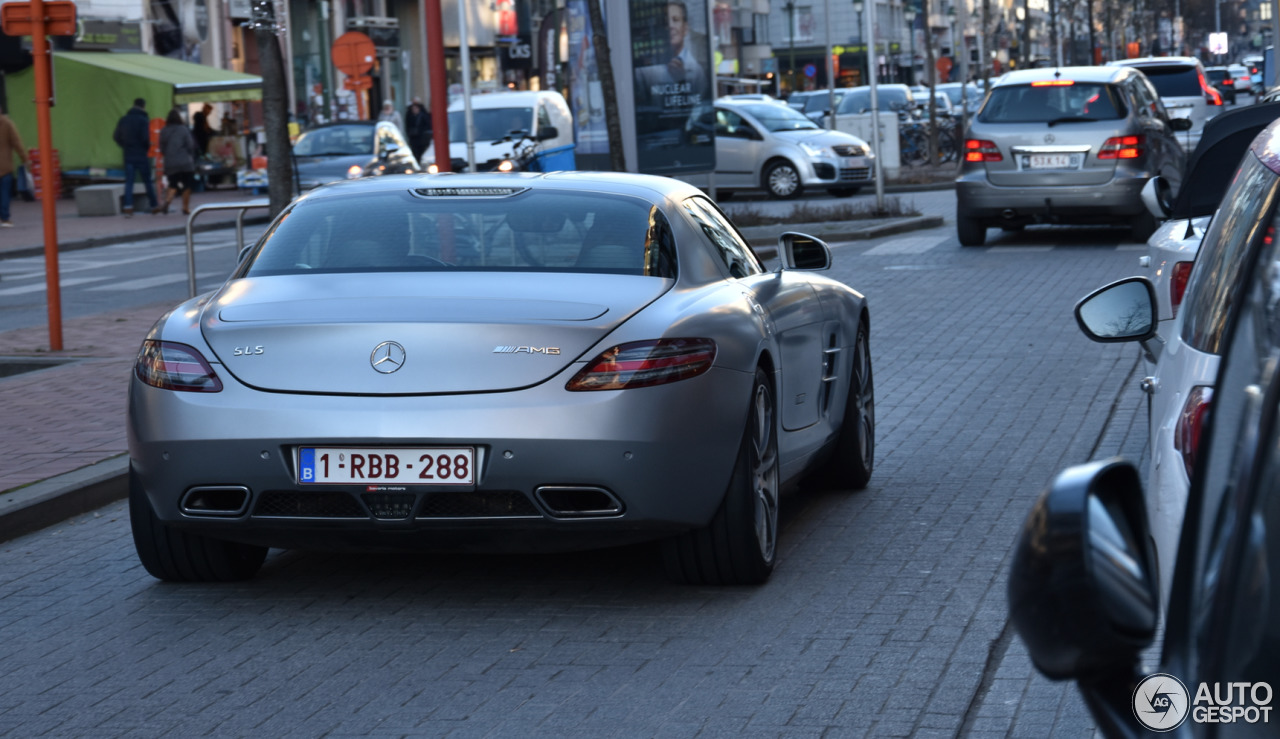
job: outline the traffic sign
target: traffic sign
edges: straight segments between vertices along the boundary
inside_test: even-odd
[[[76,10],[75,3],[70,0],[50,0],[42,3],[44,19],[44,35],[59,36],[73,36],[77,33]],[[6,35],[17,37],[33,35],[32,6],[31,2],[9,2],[0,7],[0,23]]]
[[[334,66],[340,71],[349,76],[358,76],[363,75],[373,68],[376,55],[376,47],[368,35],[357,31],[349,31],[337,38],[332,45],[331,52]]]

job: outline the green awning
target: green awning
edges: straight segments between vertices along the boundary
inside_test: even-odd
[[[262,96],[262,81],[261,77],[163,57],[138,53],[55,52],[56,57],[156,82],[172,84],[174,105],[198,102],[217,102],[237,100],[260,100]]]

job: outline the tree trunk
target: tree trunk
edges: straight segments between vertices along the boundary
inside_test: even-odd
[[[608,42],[604,28],[603,16],[600,5],[603,0],[586,0],[592,31],[592,39],[598,75],[600,79],[605,105],[605,112],[611,167],[613,171],[621,172],[626,170],[614,77]]]
[[[254,35],[257,42],[263,81],[263,96],[262,101],[268,161],[268,189],[270,217],[274,218],[291,202],[294,188],[294,176],[291,144],[289,140],[286,81],[281,46],[276,31],[272,2],[257,2],[255,9]]]
[[[930,20],[930,0],[924,0],[923,4],[924,30],[924,40],[926,56],[926,73],[928,96],[926,107],[928,114],[928,148],[927,153],[929,166],[935,165],[939,162],[938,147],[938,133],[940,125],[935,97],[937,80],[937,72],[934,45],[934,35]]]

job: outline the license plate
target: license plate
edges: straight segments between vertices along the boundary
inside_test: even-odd
[[[867,166],[865,158],[861,157],[844,157],[842,166],[851,168],[860,167],[865,167]]]
[[[1055,169],[1077,169],[1079,165],[1079,154],[1034,154],[1023,156],[1023,163],[1024,169],[1034,170]]]
[[[475,481],[475,448],[469,447],[372,448],[300,447],[298,455],[298,484],[342,484],[375,482],[408,485],[472,485]]]

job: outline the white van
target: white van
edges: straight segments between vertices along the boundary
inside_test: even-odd
[[[568,104],[560,93],[552,91],[515,91],[471,95],[476,171],[483,172],[497,170],[503,161],[513,161],[517,144],[531,139],[537,153],[534,166],[540,171],[557,171],[574,169],[573,119]],[[450,153],[454,171],[459,171],[468,161],[464,100],[460,98],[450,104],[448,110]],[[422,165],[431,172],[436,159],[433,142],[423,154]],[[527,132],[527,139],[513,132]]]

